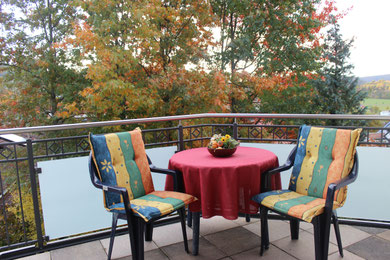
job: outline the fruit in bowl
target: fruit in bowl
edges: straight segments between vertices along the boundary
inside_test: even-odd
[[[208,145],[208,150],[213,156],[220,157],[225,157],[230,156],[236,151],[237,147],[240,143],[234,139],[229,136],[231,135],[226,135],[222,136],[221,134],[216,134],[210,139],[210,143]]]

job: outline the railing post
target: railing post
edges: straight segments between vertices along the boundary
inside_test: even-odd
[[[31,139],[26,140],[27,144],[28,161],[30,178],[32,195],[34,211],[35,222],[37,235],[38,246],[41,250],[43,247],[43,238],[41,222],[39,205],[38,192],[36,178],[36,173],[34,163],[34,161],[32,143]]]
[[[183,127],[181,123],[181,120],[179,120],[178,131],[178,142],[179,140],[178,147],[178,151],[183,151],[184,149],[184,140]]]
[[[238,129],[237,118],[234,118],[233,129],[233,138],[236,140],[238,140]]]

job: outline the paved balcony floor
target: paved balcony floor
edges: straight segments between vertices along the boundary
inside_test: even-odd
[[[291,240],[288,222],[277,220],[270,220],[269,224],[270,238],[270,247],[261,258],[259,254],[260,244],[260,224],[258,219],[253,219],[248,224],[243,217],[233,221],[227,220],[221,217],[215,217],[210,219],[201,219],[199,256],[194,256],[185,253],[182,241],[181,229],[179,223],[155,228],[152,242],[145,242],[145,259],[162,260],[211,259],[232,259],[236,260],[269,259],[314,259],[314,250],[313,229],[311,224],[301,223],[299,240]],[[335,236],[332,228],[329,250],[329,259],[376,259],[374,260],[390,259],[390,230],[386,229],[340,225],[341,234],[344,251],[344,258],[339,255]],[[104,239],[48,252],[23,258],[27,260],[64,260],[107,259],[109,239]],[[122,235],[115,238],[112,259],[131,260],[131,250],[128,235]],[[192,230],[187,228],[188,238],[192,239]],[[191,251],[191,240],[189,244]]]

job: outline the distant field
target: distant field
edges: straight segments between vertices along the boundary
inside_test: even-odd
[[[368,98],[364,100],[363,105],[367,106],[370,108],[374,107],[374,106],[378,107],[380,111],[389,110],[390,110],[390,99],[380,99]]]

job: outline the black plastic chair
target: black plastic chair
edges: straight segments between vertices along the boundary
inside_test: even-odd
[[[133,260],[140,260],[144,259],[144,233],[145,235],[145,241],[152,241],[153,225],[156,221],[177,211],[180,217],[185,250],[188,254],[188,244],[185,223],[185,206],[189,203],[197,199],[189,195],[181,193],[177,196],[183,196],[188,197],[191,199],[186,199],[180,207],[175,209],[170,212],[161,213],[161,216],[153,216],[147,219],[140,213],[136,211],[135,198],[130,200],[128,189],[114,185],[107,184],[101,178],[96,166],[96,162],[93,158],[93,152],[91,151],[89,158],[89,170],[92,183],[95,187],[103,190],[105,197],[105,205],[108,210],[111,210],[107,205],[107,195],[112,196],[114,195],[121,199],[123,203],[123,208],[120,210],[112,209],[112,226],[108,255],[108,259],[111,259],[111,257],[117,224],[118,219],[122,219],[127,221]],[[177,191],[182,188],[178,187],[180,183],[181,174],[175,171],[159,168],[153,165],[150,160],[144,152],[144,148],[142,146],[143,152],[142,156],[146,157],[147,161],[143,161],[149,164],[149,168],[151,172],[160,173],[173,176],[174,182],[174,190]],[[132,138],[141,138],[140,143],[142,139],[140,132],[135,134]],[[114,168],[114,161],[109,167]],[[99,150],[95,148],[95,156]],[[148,194],[158,194],[158,191]],[[118,206],[114,202],[113,207]],[[118,174],[116,171],[114,174]],[[141,199],[145,197],[144,195]]]
[[[130,203],[126,189],[122,187],[104,185],[100,180],[97,174],[96,168],[93,162],[90,153],[89,160],[89,169],[91,180],[94,186],[105,191],[113,192],[121,195],[124,201],[124,204],[126,208],[126,214],[113,213],[112,221],[112,225],[108,255],[108,259],[111,259],[111,257],[117,224],[118,219],[122,219],[127,221],[128,225],[133,260],[144,259],[144,246],[143,237],[145,232],[145,241],[152,241],[153,227],[153,222],[166,216],[153,219],[147,223],[141,218],[137,216],[135,216],[131,210]],[[188,243],[185,225],[185,206],[177,210],[180,218],[182,229],[185,251],[189,253]],[[170,170],[156,167],[152,164],[150,164],[150,170],[153,172],[165,174],[173,176],[177,183],[177,172]],[[173,185],[176,186],[175,191],[178,191],[177,185]]]
[[[337,215],[334,209],[335,193],[342,188],[355,181],[358,175],[358,156],[355,151],[353,166],[347,176],[332,183],[325,187],[326,191],[325,205],[323,205],[323,212],[314,216],[311,221],[313,225],[314,229],[315,255],[315,259],[327,259],[328,254],[330,227],[331,222],[333,221],[336,236],[340,255],[343,256],[343,251]],[[295,217],[280,210],[274,208],[278,207],[267,206],[262,204],[267,197],[273,195],[272,200],[278,201],[275,203],[283,203],[283,199],[278,200],[279,196],[283,196],[283,193],[290,193],[291,183],[294,178],[290,181],[289,190],[270,191],[270,177],[274,174],[285,171],[293,167],[299,145],[299,140],[297,145],[292,151],[288,157],[287,161],[284,165],[268,171],[262,174],[262,191],[266,191],[253,197],[253,200],[260,204],[261,246],[260,251],[260,255],[263,255],[264,251],[269,248],[268,211],[270,210],[287,218],[290,222],[291,239],[295,240],[299,238],[299,224],[302,218]]]

